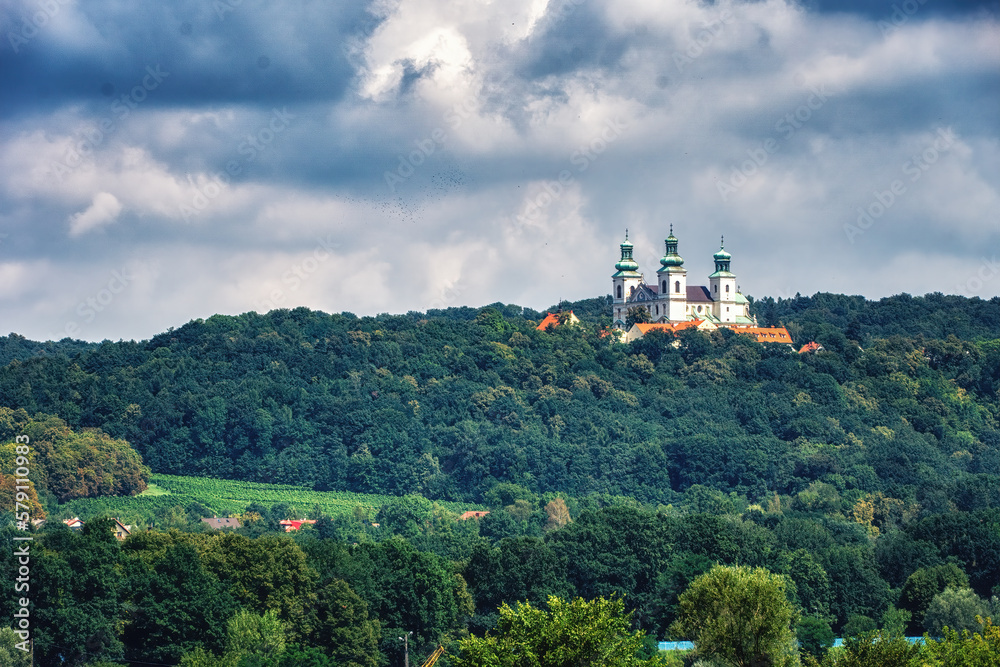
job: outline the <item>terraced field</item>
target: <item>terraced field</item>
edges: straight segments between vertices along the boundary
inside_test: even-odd
[[[157,513],[175,506],[186,508],[191,502],[197,502],[206,507],[209,515],[225,516],[243,511],[247,505],[254,502],[269,506],[279,503],[286,503],[294,508],[298,516],[310,516],[317,505],[325,515],[334,516],[350,513],[358,506],[375,510],[396,497],[392,496],[333,491],[318,491],[298,486],[237,481],[208,478],[154,474],[150,478],[150,489],[136,497],[109,497],[75,500],[61,506],[59,514],[78,516],[85,520],[104,514],[115,516],[127,523],[149,524]],[[440,502],[443,507],[458,512],[482,508],[474,505],[446,502]]]

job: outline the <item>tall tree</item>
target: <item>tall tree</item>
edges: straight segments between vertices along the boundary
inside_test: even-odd
[[[579,598],[569,601],[553,596],[548,599],[548,609],[537,608],[526,602],[519,602],[513,608],[505,604],[499,610],[500,618],[495,631],[482,637],[472,636],[460,642],[461,654],[452,660],[455,667],[480,667],[487,665],[498,667],[575,667],[581,665],[600,665],[608,667],[651,667],[662,664],[661,659],[639,657],[644,645],[642,631],[631,631],[630,615],[624,611],[622,598],[586,600]]]
[[[693,640],[698,655],[738,667],[760,667],[774,665],[794,665],[797,661],[793,629],[799,617],[786,597],[786,583],[783,577],[761,568],[717,566],[697,578],[679,598],[677,620],[672,627],[673,634]]]

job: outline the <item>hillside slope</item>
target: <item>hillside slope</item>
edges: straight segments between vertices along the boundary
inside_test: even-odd
[[[79,352],[15,360],[0,370],[0,405],[57,414],[74,427],[98,427],[133,444],[154,472],[300,484],[318,488],[394,494],[417,492],[436,499],[475,500],[498,482],[513,482],[538,492],[627,494],[645,502],[669,502],[694,483],[761,500],[776,493],[794,495],[821,481],[843,492],[882,492],[932,508],[955,503],[968,509],[1000,505],[1000,437],[997,402],[1000,385],[1000,343],[983,335],[1000,304],[954,297],[947,307],[967,312],[966,340],[924,338],[924,321],[893,320],[904,335],[889,335],[869,324],[906,314],[906,301],[917,314],[933,307],[933,297],[865,303],[838,315],[864,350],[825,317],[833,296],[817,295],[806,303],[765,303],[768,315],[825,344],[822,353],[802,356],[784,346],[764,346],[730,332],[684,332],[676,349],[669,338],[651,336],[628,346],[598,336],[599,299],[569,305],[584,315],[584,326],[541,333],[527,317],[539,314],[513,306],[360,318],[297,309],[201,319],[143,342],[107,342]]]

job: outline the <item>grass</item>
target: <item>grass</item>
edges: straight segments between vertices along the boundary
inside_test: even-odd
[[[206,516],[224,516],[242,512],[250,503],[258,503],[267,507],[280,503],[288,504],[293,508],[296,516],[312,518],[316,509],[331,517],[351,513],[359,506],[373,512],[398,497],[387,495],[365,494],[340,491],[317,491],[299,486],[237,481],[198,477],[152,474],[147,490],[137,496],[89,498],[74,500],[60,506],[58,515],[77,516],[85,520],[104,514],[115,516],[126,522],[152,523],[157,515],[174,506],[185,508],[195,501],[207,509]],[[484,508],[478,505],[469,503],[439,502],[446,509],[455,512]]]
[[[172,494],[169,490],[165,489],[154,483],[150,482],[147,487],[147,489],[138,495],[141,496],[151,497],[168,495]]]

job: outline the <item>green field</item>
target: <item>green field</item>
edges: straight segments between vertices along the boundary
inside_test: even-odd
[[[59,506],[58,516],[78,516],[86,521],[98,515],[112,515],[127,523],[151,524],[157,514],[177,505],[186,508],[191,502],[197,502],[209,509],[205,516],[225,516],[241,512],[251,503],[259,503],[265,506],[286,503],[294,508],[296,516],[310,518],[317,505],[325,515],[332,516],[351,513],[356,506],[376,510],[396,497],[392,496],[333,491],[323,492],[297,486],[158,474],[151,474],[148,489],[140,495],[132,497],[110,497],[78,499]],[[456,512],[483,508],[477,505],[464,503],[440,502],[443,507]]]

